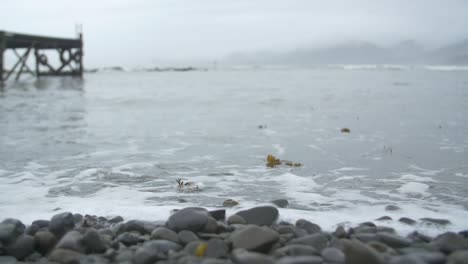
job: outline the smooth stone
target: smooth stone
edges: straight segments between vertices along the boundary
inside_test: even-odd
[[[398,221],[405,224],[409,225],[413,225],[416,224],[416,221],[410,218],[404,217],[403,217],[398,220]]]
[[[279,240],[279,234],[271,229],[266,227],[261,227],[253,225],[250,225],[242,229],[234,231],[229,238],[232,243],[234,248],[242,248],[248,250],[256,251],[265,252],[269,250],[273,244]]]
[[[230,207],[231,207],[235,206],[239,204],[237,201],[230,199],[228,199],[223,202],[223,206]]]
[[[84,255],[75,251],[66,249],[57,248],[53,250],[49,256],[49,260],[52,261],[59,263],[66,264],[71,264],[80,263],[79,261],[82,256],[84,256]]]
[[[395,205],[389,204],[391,205],[387,205],[385,208],[386,211],[396,211],[401,210],[401,208]]]
[[[106,242],[100,235],[97,230],[90,228],[84,234],[82,240],[82,242],[86,249],[86,253],[104,253],[108,247],[107,243]]]
[[[78,225],[80,225],[82,223],[83,219],[83,215],[79,214],[74,214],[73,216],[75,224]]]
[[[26,227],[20,220],[11,218],[8,218],[4,220],[3,219],[2,224],[11,224],[15,226],[15,233],[18,234],[23,234],[26,228]]]
[[[303,237],[309,235],[309,233],[305,230],[301,228],[295,227],[293,229],[293,234],[295,238],[298,238]]]
[[[208,216],[206,223],[202,230],[203,232],[210,233],[216,233],[218,229],[218,224],[216,220],[210,216]]]
[[[448,259],[447,260],[447,264],[468,264],[468,250],[459,250],[461,251],[457,251],[449,255]]]
[[[375,233],[377,232],[377,228],[375,226],[371,226],[363,225],[352,229],[353,233]]]
[[[255,252],[251,252],[243,249],[234,249],[232,253],[232,261],[236,264],[274,264],[275,262],[273,258],[267,255]]]
[[[422,234],[416,231],[414,231],[406,237],[415,243],[428,243],[432,241],[432,237]]]
[[[206,242],[198,240],[196,241],[189,242],[187,245],[186,244],[183,251],[191,255],[195,255],[195,252],[196,254],[198,248],[203,244],[206,244]]]
[[[247,224],[247,221],[242,217],[238,215],[233,215],[228,218],[227,222],[229,225],[236,224]]]
[[[381,232],[387,233],[396,234],[396,233],[395,229],[391,227],[382,226],[378,226],[377,225],[376,230],[379,233],[383,233]]]
[[[366,263],[381,264],[385,264],[383,257],[374,249],[356,240],[342,239],[340,241],[343,246],[343,251],[346,257],[346,264],[361,264]]]
[[[65,234],[59,241],[56,246],[56,248],[68,249],[71,250],[82,253],[85,253],[85,249],[83,243],[82,245],[82,240],[83,236],[80,232],[76,230],[72,230]]]
[[[320,255],[319,251],[315,248],[311,246],[298,244],[292,244],[276,249],[273,253],[274,257],[295,256],[305,256],[316,255]]]
[[[230,263],[232,264],[232,262],[227,262],[227,261],[223,259],[218,259],[206,258],[200,263],[203,264],[223,264]]]
[[[426,218],[421,218],[420,220],[424,222],[422,223],[431,224],[442,225],[444,226],[452,223],[449,220],[445,219]]]
[[[36,225],[31,225],[27,227],[25,231],[25,234],[32,236],[34,236],[40,229],[40,227]]]
[[[284,199],[277,199],[270,202],[272,203],[278,207],[280,208],[284,208],[288,207],[289,203],[288,200]]]
[[[127,221],[124,225],[124,230],[127,232],[135,231],[138,232],[143,235],[146,234],[151,234],[151,233],[154,229],[158,227],[158,225],[154,223],[149,221],[135,220],[129,220],[131,221]]]
[[[123,249],[118,251],[116,257],[115,255],[115,259],[116,263],[131,264],[134,257],[134,251],[133,251],[129,249]]]
[[[32,222],[32,225],[35,225],[41,228],[48,228],[49,226],[50,221],[48,220],[36,220]]]
[[[169,218],[167,222],[167,227],[177,232],[184,230],[189,230],[195,232],[202,231],[205,227],[208,220],[208,211],[204,209],[200,208],[194,208],[188,207],[190,208],[185,208],[178,211],[173,214]]]
[[[80,258],[80,264],[109,264],[109,260],[100,255],[88,255]]]
[[[124,218],[120,216],[116,216],[112,218],[107,222],[114,224],[116,224],[124,221]]]
[[[459,234],[466,238],[468,238],[468,230],[463,230],[465,231],[460,231]]]
[[[440,250],[441,251],[447,254],[449,254],[458,250],[468,250],[468,239],[467,239],[460,235],[452,232],[447,232],[445,233],[440,235],[435,238],[431,243],[433,245],[437,246]]]
[[[278,209],[272,206],[261,206],[259,207],[255,207],[247,210],[236,212],[238,213],[235,214],[240,216],[246,220],[247,224],[251,224],[255,225],[264,226],[262,225],[271,226],[278,218],[279,214]]]
[[[208,241],[208,245],[205,253],[205,257],[212,258],[227,258],[228,256],[229,251],[228,247],[224,241],[222,239],[214,238],[215,239],[211,239]]]
[[[390,247],[387,245],[378,241],[372,241],[367,243],[366,244],[370,247],[371,247],[380,253],[383,253],[396,254],[395,250]]]
[[[187,230],[183,230],[178,233],[178,238],[181,243],[185,245],[193,241],[197,241],[198,239],[197,235],[191,231]]]
[[[160,239],[167,240],[177,243],[179,243],[179,238],[177,233],[165,227],[159,227],[155,229],[154,229],[152,233],[151,234],[151,239],[156,240]]]
[[[11,256],[0,256],[0,263],[5,264],[16,264],[17,262],[16,258]]]
[[[398,256],[392,257],[388,263],[389,264],[427,264],[426,262],[419,258],[415,256],[409,255],[406,255],[402,256]]]
[[[334,236],[338,238],[347,238],[348,236],[348,235],[344,227],[342,226],[338,226],[332,234]]]
[[[306,230],[308,234],[312,234],[321,232],[322,231],[320,227],[320,226],[304,219],[300,219],[296,221],[296,227]]]
[[[294,226],[286,225],[279,225],[274,227],[275,231],[276,231],[280,234],[292,234],[294,231],[295,226],[294,228]]]
[[[329,247],[322,250],[321,255],[324,261],[328,263],[344,263],[345,261],[345,254],[340,250],[336,248],[332,247]]]
[[[370,222],[364,222],[359,224],[359,227],[376,227],[376,225],[374,223],[369,221]]]
[[[34,252],[34,239],[32,236],[28,235],[21,235],[12,243],[5,248],[5,254],[13,256],[19,260],[22,260]]]
[[[364,243],[368,243],[374,241],[379,241],[377,234],[371,233],[356,233],[358,234],[353,234],[352,237],[359,240],[360,241]]]
[[[124,245],[129,246],[134,245],[139,243],[140,239],[139,235],[136,234],[131,232],[127,232],[123,233],[118,236],[117,235],[116,241],[123,243]]]
[[[49,231],[38,231],[34,236],[35,247],[37,251],[43,255],[45,255],[51,251],[54,247],[57,242],[57,239],[53,233]]]
[[[323,259],[321,257],[317,256],[288,256],[282,258],[277,261],[276,260],[276,264],[321,264],[323,263]]]
[[[387,216],[383,216],[381,217],[376,219],[376,221],[389,221],[393,220],[391,217]]]
[[[208,212],[211,216],[212,217],[216,220],[221,220],[225,219],[226,214],[226,210],[224,209],[219,209],[217,210],[213,210]]]
[[[165,240],[154,240],[150,241],[147,241],[140,247],[136,250],[133,260],[134,264],[152,264],[157,261],[167,259],[168,255],[171,251],[176,252],[180,250],[181,246],[171,241]]]
[[[51,231],[58,238],[62,237],[65,233],[74,228],[75,224],[73,214],[72,214],[68,212],[65,212],[60,214],[54,215],[50,221],[49,226],[49,231]]]
[[[296,238],[290,241],[289,244],[299,244],[311,246],[318,250],[320,252],[327,247],[328,247],[329,242],[328,240],[323,234],[319,233],[314,233],[316,234],[313,234],[298,238]]]
[[[387,233],[378,233],[377,236],[379,239],[379,241],[393,248],[400,248],[407,247],[411,245],[411,241],[409,239],[395,235]]]
[[[0,243],[7,244],[15,240],[20,234],[16,232],[14,224],[8,224],[0,223]]]
[[[424,261],[425,263],[430,264],[441,264],[446,263],[447,258],[444,253],[438,252],[416,252],[408,254],[407,255],[416,257]]]

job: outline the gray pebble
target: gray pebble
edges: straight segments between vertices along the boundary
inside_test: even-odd
[[[82,242],[82,235],[79,231],[75,230],[72,230],[65,234],[56,245],[56,248],[67,249],[82,253],[86,252],[85,251],[85,248]]]
[[[104,253],[108,247],[108,245],[105,240],[101,237],[97,230],[93,229],[89,228],[91,229],[86,230],[85,234],[83,235],[82,242],[84,244],[87,253]]]
[[[84,255],[75,251],[66,249],[57,248],[53,250],[49,256],[49,260],[54,262],[67,264],[72,263],[79,263],[79,259]]]
[[[168,255],[171,251],[175,252],[180,250],[181,246],[171,241],[165,240],[153,240],[146,242],[140,247],[136,250],[133,260],[134,264],[153,264],[155,261],[167,259]]]
[[[312,234],[321,232],[322,231],[320,227],[320,226],[304,219],[300,219],[296,221],[296,227],[306,230],[308,234]]]
[[[329,247],[322,250],[321,255],[324,261],[328,263],[344,263],[345,261],[345,257],[344,253],[340,250],[336,248]]]
[[[278,200],[274,200],[270,202],[273,203],[275,205],[280,208],[284,208],[288,207],[289,204],[288,200],[284,199],[276,199]]]
[[[38,231],[34,236],[35,247],[37,251],[43,255],[45,255],[51,251],[57,242],[57,239],[53,233],[49,231]]]
[[[391,217],[387,216],[383,216],[381,217],[376,219],[376,221],[390,221],[393,219]]]
[[[448,259],[447,264],[468,264],[468,250],[459,250],[461,251],[457,251],[449,255]]]
[[[273,258],[267,255],[255,252],[251,252],[246,250],[240,249],[234,249],[232,253],[232,259],[234,263],[239,264],[271,264],[275,263]]]
[[[426,262],[419,258],[415,256],[409,255],[406,255],[402,256],[398,256],[392,257],[388,263],[391,264],[426,264]]]
[[[289,244],[299,244],[311,246],[315,248],[320,252],[321,251],[328,246],[329,242],[328,240],[323,234],[319,233],[315,233],[315,234],[308,235],[303,237],[297,238],[290,241]]]
[[[49,231],[51,231],[58,238],[62,237],[66,232],[73,229],[75,225],[73,214],[67,212],[59,214],[55,215],[54,215],[50,221],[49,226]]]
[[[293,256],[301,256],[320,255],[319,251],[315,248],[311,246],[305,245],[295,244],[297,245],[287,245],[281,248],[276,249],[272,254],[276,257]]]
[[[443,252],[447,254],[449,254],[455,251],[460,250],[468,250],[468,239],[467,239],[460,235],[452,232],[447,232],[445,233],[440,235],[435,238],[431,243],[431,245],[433,245],[437,247]]]
[[[197,241],[198,239],[198,238],[195,233],[191,232],[193,231],[183,230],[178,233],[178,238],[181,243],[185,245],[193,241]]]
[[[343,251],[346,257],[346,264],[361,264],[366,263],[383,264],[384,262],[383,257],[374,249],[356,240],[341,239],[340,241],[344,248]]]
[[[348,236],[348,235],[344,227],[342,226],[338,226],[334,232],[332,233],[333,235],[334,236],[338,238],[347,238]]]
[[[432,224],[441,225],[443,226],[451,224],[451,222],[449,220],[445,219],[426,218],[421,218],[420,220],[424,223],[428,224]]]
[[[410,218],[406,217],[403,217],[398,220],[398,221],[405,224],[409,225],[413,225],[416,224],[416,221]]]
[[[321,257],[317,256],[287,256],[289,257],[284,257],[277,261],[276,264],[321,264],[323,263],[323,259]]]
[[[247,222],[244,218],[238,215],[233,215],[228,218],[227,222],[229,225],[236,224],[246,224]]]
[[[401,210],[401,208],[395,205],[390,204],[392,205],[387,205],[385,208],[386,211],[396,211]]]
[[[152,231],[158,226],[156,223],[148,221],[136,220],[131,220],[127,222],[126,222],[123,227],[126,232],[130,232],[134,231],[138,232],[143,235],[146,234],[151,234]]]
[[[20,235],[14,242],[7,246],[5,250],[7,255],[11,255],[20,260],[22,260],[34,252],[34,239],[32,236],[28,235]]]
[[[0,256],[0,263],[5,264],[16,264],[17,262],[16,258],[11,256]]]
[[[171,230],[165,227],[159,227],[155,229],[154,229],[152,233],[151,234],[151,239],[156,240],[160,239],[167,240],[177,243],[179,243],[179,239],[178,234]]]
[[[278,209],[272,206],[262,206],[258,207],[255,207],[250,209],[237,212],[236,215],[238,215],[245,219],[248,225],[249,224],[257,225],[261,226],[265,225],[266,226],[271,226],[278,219],[279,213]]]
[[[207,250],[206,251],[205,256],[209,258],[227,258],[229,251],[228,247],[224,241],[222,239],[214,238],[215,239],[210,239],[208,242]]]
[[[112,218],[109,220],[109,223],[113,223],[114,224],[119,223],[124,221],[123,217],[119,216],[116,216]]]
[[[411,241],[408,239],[395,235],[388,233],[378,233],[377,235],[380,241],[381,242],[393,248],[398,248],[407,247],[411,245]]]
[[[167,227],[177,232],[184,230],[189,230],[195,232],[202,231],[205,227],[208,220],[208,211],[202,208],[194,208],[188,207],[190,208],[185,208],[178,211],[169,217],[167,223]]]
[[[225,209],[219,209],[217,210],[210,211],[207,213],[209,213],[211,217],[212,217],[216,220],[221,220],[225,219],[226,211]]]
[[[243,248],[249,250],[264,252],[268,251],[274,243],[279,240],[279,234],[271,229],[266,227],[261,227],[253,225],[250,225],[242,229],[234,231],[231,235],[229,239],[233,244],[233,248]]]
[[[130,232],[127,232],[123,233],[118,236],[117,235],[116,241],[120,242],[127,246],[129,246],[137,244],[140,240],[139,234],[138,236],[137,234]]]

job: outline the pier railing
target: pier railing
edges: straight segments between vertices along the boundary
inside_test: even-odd
[[[73,39],[39,36],[0,31],[0,83],[4,82],[14,75],[17,81],[23,73],[28,73],[38,77],[43,76],[83,76],[83,39],[81,33],[78,38]],[[16,58],[16,61],[10,70],[5,69],[5,54],[8,49],[12,51]],[[58,56],[57,60],[53,61],[48,59],[48,53],[44,51],[56,50]],[[35,58],[35,66],[32,70],[28,63],[28,59],[31,55]]]

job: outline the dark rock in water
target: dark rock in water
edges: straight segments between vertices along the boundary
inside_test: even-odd
[[[443,253],[449,254],[458,250],[468,250],[468,239],[467,239],[460,235],[452,232],[447,232],[445,233],[440,235],[435,238],[430,244],[434,245],[440,249],[440,251],[445,252]]]
[[[263,252],[267,252],[275,242],[279,241],[279,234],[271,229],[266,227],[259,227],[254,225],[250,225],[242,229],[234,231],[229,238],[232,243],[234,248],[242,248],[248,250]]]
[[[448,257],[447,264],[468,264],[468,250],[461,250],[453,253]]]
[[[403,217],[398,220],[398,221],[405,224],[409,225],[413,225],[416,224],[416,221],[410,218],[404,217]]]
[[[432,237],[422,234],[416,231],[414,231],[406,237],[415,243],[428,243],[432,241]]]
[[[402,256],[398,256],[392,257],[390,261],[387,263],[392,264],[426,264],[426,262],[419,258],[415,256],[409,255],[404,255]]]
[[[346,264],[361,264],[366,263],[381,264],[385,263],[382,256],[374,249],[360,242],[355,240],[341,239],[340,241],[343,246],[344,252],[346,256]]]
[[[23,234],[26,228],[25,226],[20,220],[11,218],[8,218],[4,220],[3,219],[2,224],[11,224],[15,226],[15,233],[18,234]]]
[[[306,230],[308,234],[312,234],[317,233],[322,231],[320,227],[318,225],[303,219],[300,219],[296,221],[296,227],[302,228],[302,229]]]
[[[167,226],[174,231],[178,232],[184,230],[189,230],[195,232],[202,231],[205,227],[208,220],[208,211],[204,209],[200,208],[193,208],[189,207],[178,211],[169,217],[167,222]]]
[[[37,251],[43,255],[45,255],[52,250],[56,243],[57,243],[57,239],[53,233],[49,231],[38,231],[34,236],[35,247]]]
[[[230,199],[228,199],[223,202],[223,206],[230,207],[231,207],[235,206],[239,204],[237,201]]]
[[[51,231],[58,238],[62,237],[65,233],[74,228],[75,224],[73,214],[69,213],[70,212],[67,212],[55,215],[54,215],[50,221],[49,226],[49,231]]]
[[[115,224],[118,223],[119,223],[124,221],[123,217],[119,216],[116,216],[112,218],[107,222]]]
[[[391,217],[387,216],[383,216],[375,220],[378,221],[390,221],[393,219]]]
[[[446,226],[445,225],[451,224],[451,222],[449,220],[445,219],[426,218],[421,218],[420,220],[427,224],[433,224]]]
[[[36,220],[32,222],[32,225],[35,225],[39,227],[40,228],[48,228],[49,226],[50,221],[48,220]]]
[[[466,238],[468,238],[468,230],[464,230],[464,231],[459,232],[460,235]]]
[[[247,224],[247,221],[242,217],[238,215],[233,215],[228,218],[227,222],[229,225],[236,224]]]
[[[401,237],[400,236],[387,233],[378,233],[377,235],[380,241],[381,242],[393,248],[398,248],[407,247],[411,245],[411,241],[408,239]]]
[[[34,239],[32,236],[26,235],[21,235],[12,243],[6,247],[5,252],[8,255],[13,256],[18,259],[21,260],[28,256],[34,252]]]
[[[0,263],[5,264],[17,264],[17,261],[15,257],[9,256],[0,256]]]
[[[59,263],[69,264],[74,263],[80,263],[79,261],[82,256],[84,256],[83,254],[76,252],[72,250],[58,248],[53,250],[49,256],[49,260],[52,261]]]
[[[273,253],[274,257],[295,256],[301,256],[320,255],[320,252],[314,247],[306,245],[296,244],[292,244],[276,249]]]
[[[74,217],[74,221],[76,225],[80,225],[82,223],[83,219],[83,215],[79,214],[74,214],[73,217]]]
[[[228,247],[224,241],[221,239],[215,238],[209,240],[205,255],[205,257],[212,258],[227,258],[228,256],[229,251]]]
[[[178,238],[181,243],[185,245],[193,241],[197,241],[198,239],[198,238],[194,232],[186,230],[182,230],[182,231],[178,233]]]
[[[167,259],[169,252],[173,251],[176,252],[180,250],[181,246],[171,241],[163,240],[155,240],[151,241],[144,242],[142,246],[137,249],[134,256],[133,261],[136,264],[152,264],[157,261]]]
[[[32,236],[34,236],[40,229],[40,227],[36,225],[35,225],[31,224],[33,225],[28,226],[25,231],[25,234]]]
[[[340,238],[347,238],[348,236],[348,235],[344,227],[342,226],[338,226],[334,232],[332,233],[335,237]]]
[[[261,207],[256,207],[246,210],[238,212],[235,214],[240,216],[246,220],[247,224],[252,224],[262,226],[262,225],[271,226],[277,219],[279,215],[278,209],[274,207],[270,206],[259,206]]]
[[[1,223],[0,224],[0,242],[6,244],[7,244],[13,241],[20,235],[25,231],[25,226],[19,220],[13,219],[6,219]]]
[[[372,222],[364,222],[360,224],[359,223],[359,227],[376,227],[376,225]]]
[[[60,240],[56,246],[56,248],[68,249],[71,250],[82,253],[85,253],[85,249],[83,244],[82,241],[82,235],[79,231],[75,230],[72,230],[65,234]]]
[[[225,219],[226,211],[225,209],[218,209],[220,210],[215,210],[207,212],[212,216],[210,217],[212,217],[216,220],[221,220]]]
[[[151,233],[158,225],[154,223],[149,221],[135,220],[131,220],[125,223],[125,231],[129,232],[134,231],[136,231],[140,233],[141,234],[151,234]]]
[[[156,240],[161,240],[159,239],[168,240],[177,243],[179,243],[179,239],[178,234],[171,230],[165,227],[159,227],[155,229],[154,229],[152,233],[151,234],[151,239]]]
[[[86,249],[86,253],[104,253],[106,250],[108,246],[106,242],[100,235],[97,230],[89,228],[84,234],[82,239],[82,243],[83,243]]]
[[[121,234],[116,238],[116,241],[120,242],[127,246],[135,245],[135,244],[139,243],[140,239],[138,235],[134,233],[130,232],[126,232]]]
[[[274,200],[270,202],[276,205],[276,206],[280,208],[284,208],[288,207],[289,203],[288,200],[284,199],[276,199],[278,200]]]
[[[395,205],[387,205],[385,208],[386,211],[396,211],[401,210],[401,208]]]
[[[317,256],[287,256],[289,257],[284,257],[277,261],[276,264],[321,264],[323,263],[323,259],[321,257]]]
[[[239,264],[274,264],[275,262],[273,258],[267,255],[255,252],[250,252],[243,249],[234,249],[232,253],[232,259],[234,263]]]
[[[311,246],[315,248],[320,252],[327,247],[328,247],[329,242],[328,240],[323,234],[319,233],[314,233],[316,234],[313,234],[298,238],[294,239],[289,242],[291,244],[299,244]]]

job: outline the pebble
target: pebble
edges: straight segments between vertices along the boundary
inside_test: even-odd
[[[447,254],[449,254],[456,251],[457,250],[468,250],[468,239],[467,239],[460,235],[452,232],[447,232],[445,233],[440,235],[435,238],[431,243],[431,244],[436,246],[437,247],[443,252]]]
[[[8,255],[13,256],[18,259],[21,260],[28,256],[34,252],[34,239],[32,236],[28,235],[20,235],[17,239],[5,248],[5,253]]]
[[[67,212],[55,215],[54,215],[50,221],[49,226],[49,231],[51,231],[58,238],[62,237],[66,232],[73,229],[75,225],[73,214],[69,213],[70,212]]]
[[[376,221],[390,221],[393,219],[391,217],[387,216],[383,216],[381,217],[376,219]]]
[[[275,263],[278,264],[321,264],[323,263],[323,259],[321,257],[315,256],[287,256],[289,257],[284,257]]]
[[[226,210],[224,209],[219,209],[217,210],[209,211],[208,213],[216,220],[221,220],[225,219],[226,214]]]
[[[228,218],[227,222],[229,225],[236,224],[247,224],[247,221],[242,217],[238,215],[233,215]]]
[[[87,230],[86,231],[82,238],[82,242],[86,249],[86,253],[104,253],[108,247],[108,243],[102,238],[96,229],[91,228]]]
[[[239,204],[237,201],[230,199],[228,199],[223,202],[223,206],[230,207],[231,207],[235,206]]]
[[[379,241],[393,248],[400,248],[407,247],[411,245],[411,241],[408,239],[401,237],[400,236],[382,232],[377,234]]]
[[[169,217],[167,222],[167,226],[174,231],[178,232],[184,230],[189,230],[195,232],[202,231],[205,227],[208,220],[208,211],[204,209],[200,208],[194,208],[188,207],[190,208],[185,208],[178,211]]]
[[[251,252],[246,250],[240,249],[234,249],[232,255],[232,259],[234,263],[239,264],[274,264],[275,262],[273,258],[267,255],[255,252]]]
[[[468,250],[459,250],[461,251],[457,251],[449,255],[447,262],[447,264],[468,264]]]
[[[254,225],[250,225],[245,228],[238,230],[234,231],[229,238],[232,243],[234,248],[242,248],[248,250],[263,252],[267,252],[275,242],[279,241],[279,234],[271,229],[266,227],[259,227]]]
[[[257,225],[261,226],[265,225],[266,226],[270,226],[278,219],[279,213],[278,209],[274,207],[270,206],[261,206],[259,207],[255,207],[250,209],[237,212],[236,215],[238,215],[245,219],[248,225],[249,224]]]
[[[315,248],[311,246],[298,244],[291,244],[285,246],[281,248],[276,249],[273,253],[273,255],[277,257],[290,256],[301,256],[316,255],[320,255],[319,251]]]
[[[296,227],[298,227],[307,231],[308,234],[312,234],[317,233],[322,231],[320,227],[320,226],[304,219],[300,219],[296,221]]]
[[[123,217],[120,216],[116,216],[112,218],[107,222],[111,223],[116,224],[124,221]]]
[[[398,220],[398,221],[405,224],[409,225],[413,225],[416,224],[416,221],[410,218],[406,217],[403,217]]]
[[[180,242],[184,245],[185,245],[193,241],[197,241],[198,239],[198,238],[195,233],[191,232],[193,231],[183,230],[178,233],[178,238]]]
[[[50,221],[48,220],[36,220],[32,222],[32,225],[35,225],[39,227],[40,228],[48,228],[49,226]]]
[[[53,250],[49,256],[49,261],[54,261],[58,263],[69,264],[80,263],[79,260],[84,255],[75,251],[66,249],[57,248]]]
[[[367,263],[380,264],[384,264],[384,260],[382,256],[374,249],[356,240],[341,239],[340,241],[344,247],[344,251],[346,258],[346,264],[358,264]]]
[[[35,247],[37,251],[43,255],[45,255],[51,251],[57,242],[57,239],[53,233],[49,231],[38,231],[34,236]]]
[[[395,205],[387,205],[385,208],[386,211],[396,211],[401,210],[401,208]]]
[[[451,222],[449,220],[445,219],[426,218],[421,218],[420,220],[424,223],[428,224],[432,224],[441,225],[443,226],[451,224]]]
[[[324,261],[328,263],[338,264],[339,263],[344,263],[345,261],[345,257],[344,253],[340,250],[336,248],[330,247],[329,247],[322,250],[321,255]]]
[[[224,240],[217,238],[209,239],[206,251],[205,256],[211,258],[227,258],[228,256],[228,251],[229,253],[228,247],[224,241]]]
[[[322,234],[320,233],[315,233],[317,234],[313,234],[298,238],[294,239],[290,241],[290,244],[299,244],[311,246],[318,250],[319,252],[326,248],[328,246],[329,242],[327,238]]]
[[[122,243],[127,246],[135,245],[135,244],[139,243],[140,239],[139,235],[136,234],[131,232],[127,232],[120,234],[115,240]]]
[[[0,256],[0,263],[5,264],[16,264],[17,262],[16,258],[11,256]]]
[[[146,241],[142,246],[137,249],[133,258],[133,262],[136,264],[152,264],[157,261],[167,259],[170,251],[176,252],[181,249],[181,246],[171,241],[165,240],[155,240],[151,241]]]
[[[67,249],[82,253],[85,253],[85,249],[83,244],[82,241],[82,235],[79,231],[75,230],[72,230],[64,235],[57,244],[55,248]]]
[[[154,229],[152,233],[151,234],[151,239],[155,240],[162,239],[171,241],[177,243],[179,243],[179,237],[177,233],[165,227],[159,227],[155,229]]]
[[[135,220],[131,220],[127,222],[126,222],[123,227],[124,231],[129,232],[134,231],[138,232],[143,235],[146,234],[151,234],[151,233],[158,225],[154,223],[149,221]]]
[[[278,207],[280,208],[284,208],[288,207],[289,203],[288,200],[284,199],[277,199],[270,202],[272,203]]]

